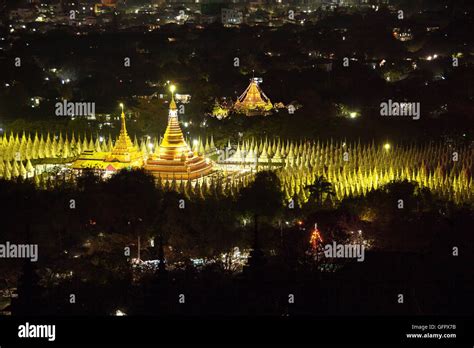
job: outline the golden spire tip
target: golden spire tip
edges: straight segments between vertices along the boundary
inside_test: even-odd
[[[119,105],[121,109],[121,113],[122,117],[126,116],[124,114],[124,105],[125,104],[121,103]]]

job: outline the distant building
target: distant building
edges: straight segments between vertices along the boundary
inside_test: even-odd
[[[299,0],[297,4],[302,10],[317,10],[321,5],[322,0]],[[283,4],[283,1],[277,1],[277,4]]]
[[[95,4],[94,9],[95,14],[98,14],[111,12],[116,8],[117,4],[117,0],[101,0],[101,2]]]
[[[223,25],[238,25],[243,23],[243,14],[241,11],[233,10],[235,9],[222,8],[221,13],[221,21]]]
[[[393,33],[394,38],[398,40],[403,42],[412,40],[413,39],[413,35],[411,29],[408,29],[394,28],[392,33]]]
[[[36,17],[36,15],[37,11],[33,8],[18,8],[18,9],[10,11],[9,18],[11,21],[15,21],[26,22],[33,21]]]
[[[215,16],[210,15],[206,15],[202,14],[200,18],[200,23],[203,24],[210,24],[214,23],[218,21],[218,18]]]
[[[321,4],[321,8],[324,10],[333,10],[339,6],[341,5],[341,0],[323,0]]]
[[[180,94],[176,93],[175,96],[176,101],[180,102],[181,103],[189,103],[191,99],[191,95],[187,94]]]

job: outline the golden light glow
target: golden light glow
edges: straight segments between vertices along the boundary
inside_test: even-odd
[[[391,146],[389,143],[385,143],[384,145],[384,149],[386,150],[390,150]]]
[[[328,204],[335,204],[345,198],[362,196],[391,182],[408,180],[432,191],[434,195],[458,204],[472,202],[474,189],[471,171],[471,149],[465,145],[459,149],[459,161],[444,161],[452,156],[452,148],[431,144],[426,147],[398,144],[393,147],[387,140],[377,145],[344,142],[340,141],[333,144],[314,142],[302,147],[296,142],[282,142],[277,139],[267,140],[252,138],[237,145],[237,151],[232,155],[230,163],[240,163],[239,170],[246,173],[250,171],[243,166],[258,162],[261,167],[269,161],[285,166],[277,171],[287,203],[296,196],[300,202],[307,203],[310,197],[306,186],[321,174],[332,184],[334,193]],[[17,161],[15,152],[4,150],[16,147],[18,142],[23,145],[19,149],[21,159],[38,159],[41,154],[47,163],[54,158],[72,159],[78,155],[75,149],[81,143],[79,158],[72,163],[72,169],[97,169],[111,172],[130,167],[143,167],[144,155],[140,150],[147,144],[145,138],[135,147],[126,131],[126,120],[123,116],[119,138],[115,141],[102,135],[93,138],[69,133],[68,141],[61,141],[46,134],[31,138],[21,134],[4,135],[0,141],[4,144],[0,148],[4,161],[0,161],[0,172],[7,181],[20,177],[33,178],[37,187],[44,187],[44,182],[29,160]],[[198,140],[190,142],[197,153],[193,153],[188,147],[180,131],[178,117],[169,117],[169,128],[164,139],[155,153],[148,155],[146,169],[165,180],[196,179],[206,176],[212,170],[202,157],[196,154],[200,151],[206,152],[206,147]],[[227,195],[232,196],[251,181],[229,180],[223,191]],[[210,188],[220,183],[211,176],[206,180],[199,180],[199,197],[207,195]],[[349,146],[352,152],[354,161],[342,163],[342,168],[332,165],[340,159],[340,153],[346,151]],[[377,210],[370,209],[362,210],[359,219],[369,223],[377,218]],[[188,192],[188,186],[181,187],[178,183],[180,193],[197,194],[194,189]],[[348,164],[355,161],[359,165],[355,166]],[[327,154],[318,160],[320,153]],[[55,154],[52,149],[60,147]],[[64,139],[64,133],[58,137]]]
[[[309,240],[310,245],[313,250],[316,250],[318,246],[318,244],[323,242],[323,240],[319,231],[316,227],[312,232],[311,236],[310,237],[310,242]]]
[[[273,105],[270,100],[263,92],[258,85],[257,81],[254,79],[252,79],[249,85],[242,95],[238,98],[234,105],[235,109],[248,115],[257,112],[265,112],[269,111],[273,109]]]
[[[149,171],[156,177],[168,180],[175,179],[184,180],[193,180],[208,175],[212,170],[212,163],[207,159],[200,155],[196,155],[187,144],[185,140],[179,123],[177,106],[172,95],[169,107],[168,124],[158,149],[155,154],[151,154],[146,161],[145,169]],[[170,85],[169,90],[175,92],[175,86]]]
[[[122,111],[121,116],[121,126],[119,136],[111,148],[104,144],[106,143],[104,136],[98,136],[97,141],[103,145],[87,148],[92,151],[87,153],[83,152],[79,158],[73,162],[72,168],[77,169],[84,169],[93,168],[113,172],[117,171],[124,168],[137,167],[142,167],[144,163],[143,153],[133,144],[127,132],[126,126],[126,122],[123,103],[118,103]]]
[[[174,85],[170,85],[169,90],[170,88],[171,93],[174,93],[176,89],[176,86]]]

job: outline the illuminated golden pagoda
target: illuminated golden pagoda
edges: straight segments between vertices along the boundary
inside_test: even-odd
[[[238,98],[234,105],[234,109],[238,112],[244,113],[248,116],[261,115],[266,115],[272,108],[273,110],[273,105],[268,97],[264,93],[259,86],[259,82],[258,78],[252,78],[249,85],[242,95]]]
[[[120,105],[122,109],[121,118],[121,128],[119,136],[110,154],[106,159],[109,162],[134,163],[138,161],[143,163],[143,153],[135,148],[127,132],[125,119],[125,115],[123,109],[123,104]]]
[[[172,97],[169,108],[168,124],[164,136],[156,153],[148,158],[145,165],[145,169],[149,171],[155,176],[164,179],[191,180],[207,175],[212,171],[212,162],[202,156],[198,155],[192,151],[186,142],[179,124],[178,115],[178,110],[174,98],[174,86],[171,86]]]
[[[136,148],[134,146],[127,132],[123,104],[120,105],[122,109],[121,116],[121,127],[119,136],[111,152],[100,152],[89,150],[84,151],[79,158],[72,165],[73,169],[95,169],[109,171],[117,171],[124,168],[129,168],[142,167],[144,163],[144,156],[142,152]]]

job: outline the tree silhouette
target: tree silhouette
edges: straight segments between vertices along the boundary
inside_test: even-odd
[[[318,176],[315,180],[312,185],[308,185],[307,184],[306,189],[308,189],[310,193],[310,197],[317,200],[318,204],[321,205],[323,204],[323,197],[326,196],[326,197],[334,195],[334,191],[331,183],[326,180],[327,179],[322,176]]]
[[[252,214],[254,218],[254,239],[252,251],[249,258],[249,266],[253,269],[259,269],[263,263],[263,253],[260,248],[259,237],[258,235],[259,231],[258,220],[260,216],[271,218],[281,209],[283,198],[280,181],[274,172],[262,171],[257,174],[253,183],[240,191],[238,202],[242,210],[247,213]]]

